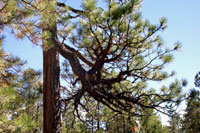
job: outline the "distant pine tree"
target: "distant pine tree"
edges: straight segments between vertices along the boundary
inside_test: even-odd
[[[2,49],[1,44],[0,45],[0,132],[21,132],[38,131],[38,132],[42,130],[42,123],[41,119],[42,113],[42,100],[41,102],[42,94],[41,96],[42,90],[42,86],[40,76],[40,72],[34,71],[33,69],[29,69],[23,70],[22,68],[25,63],[18,58],[5,53]]]
[[[200,120],[199,122],[200,118],[200,92],[198,90],[192,89],[189,94],[186,100],[186,104],[187,106],[185,111],[186,113],[184,114],[183,125],[183,131],[185,131],[187,133],[199,133],[200,131]]]
[[[200,72],[198,72],[195,76],[195,82],[194,83],[196,87],[200,87]]]

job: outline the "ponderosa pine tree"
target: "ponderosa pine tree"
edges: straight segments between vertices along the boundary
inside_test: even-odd
[[[187,98],[186,99],[186,105],[187,105],[183,119],[183,127],[182,127],[184,132],[189,133],[196,133],[200,132],[200,120],[199,122],[200,116],[200,92],[198,90],[192,89],[189,94]]]
[[[6,20],[11,25],[8,26],[11,26],[13,31],[17,38],[21,39],[25,36],[29,38],[33,43],[37,43],[37,41],[41,41],[43,45],[43,57],[44,61],[43,70],[43,106],[44,114],[43,112],[44,120],[44,132],[50,133],[53,132],[61,132],[60,108],[60,96],[59,89],[60,85],[59,80],[59,58],[58,54],[53,45],[54,41],[52,41],[56,34],[56,23],[51,19],[56,20],[55,11],[54,6],[55,8],[56,0],[41,0],[37,1],[15,0],[17,1],[9,0],[5,0],[0,3],[2,7],[1,12],[2,20]],[[55,35],[50,33],[55,32]],[[5,25],[8,23],[1,23]]]
[[[23,70],[22,68],[25,62],[21,61],[18,57],[14,57],[10,55],[5,53],[2,49],[0,43],[0,132],[25,132],[32,131],[37,132],[41,131],[42,127],[42,100],[41,102],[42,94],[42,88],[40,72],[34,71],[35,70],[28,68],[30,69]]]
[[[41,73],[30,68],[23,70],[23,66],[27,62],[19,60],[21,59],[4,52],[2,48],[3,41],[3,37],[2,32],[5,25],[10,24],[15,17],[14,13],[7,16],[0,17],[0,102],[0,132],[27,132],[29,131],[38,132],[42,130],[42,102],[41,100],[42,96],[42,92]],[[1,13],[6,6],[5,4],[0,10]]]
[[[175,133],[180,132],[182,127],[181,123],[182,121],[181,114],[177,112],[178,106],[175,110],[172,106],[171,109],[169,112],[169,122],[168,120],[169,124],[169,132],[171,133]]]
[[[28,37],[33,43],[42,46],[44,63],[43,68],[43,94],[44,116],[44,132],[52,133],[53,132],[61,132],[60,106],[68,103],[71,99],[78,115],[80,107],[87,111],[87,101],[92,97],[97,101],[105,105],[115,112],[122,113],[131,112],[132,115],[139,115],[144,108],[151,108],[161,112],[166,113],[168,108],[167,104],[162,103],[180,103],[182,95],[180,95],[183,84],[177,81],[173,82],[169,87],[153,88],[148,88],[147,81],[162,81],[174,75],[174,73],[166,73],[163,69],[166,64],[172,61],[173,57],[171,53],[179,49],[179,44],[175,44],[174,48],[170,49],[164,47],[162,40],[158,33],[166,28],[166,21],[163,17],[157,25],[152,24],[147,20],[142,19],[140,11],[141,0],[132,0],[128,1],[122,0],[106,0],[106,6],[99,7],[96,0],[82,0],[81,11],[67,5],[65,1],[47,0],[40,0],[36,1],[28,0],[6,0],[1,3],[4,6],[1,9],[1,16],[6,18],[9,15],[14,17],[10,26],[15,34],[19,38]],[[58,52],[67,60],[65,65],[68,75],[66,78],[70,81],[68,87],[64,91],[68,93],[64,96],[61,104],[59,89],[60,89],[59,76],[59,61]]]
[[[195,82],[194,83],[196,87],[200,87],[200,72],[198,72],[195,76],[195,81],[194,79]]]
[[[166,126],[162,125],[161,118],[155,114],[155,112],[151,109],[147,109],[143,111],[147,112],[143,114],[145,115],[143,116],[139,119],[140,126],[139,129],[140,133],[168,133],[168,130]]]

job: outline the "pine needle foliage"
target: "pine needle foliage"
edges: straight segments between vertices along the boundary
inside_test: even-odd
[[[54,108],[67,108],[70,102],[74,107],[74,111],[81,120],[81,112],[92,112],[89,104],[93,99],[96,103],[101,103],[114,112],[128,115],[130,112],[132,116],[141,116],[144,109],[152,109],[167,114],[169,109],[170,105],[178,105],[183,99],[182,88],[186,85],[186,81],[180,81],[176,80],[168,86],[161,86],[158,88],[150,88],[147,82],[161,82],[173,76],[175,72],[166,72],[164,69],[166,65],[173,61],[173,53],[180,49],[180,44],[178,41],[171,49],[166,47],[163,40],[158,34],[167,28],[167,19],[161,18],[157,24],[152,24],[147,20],[142,18],[141,9],[140,9],[142,0],[105,0],[106,6],[100,7],[97,0],[82,0],[82,4],[80,9],[76,9],[66,4],[65,1],[47,0],[16,0],[14,1],[10,0],[9,2],[5,1],[0,2],[3,6],[1,13],[1,21],[6,20],[9,26],[18,39],[22,39],[26,37],[34,44],[42,46],[44,52],[50,49],[59,53],[66,59],[63,65],[63,71],[62,78],[69,84],[60,87],[62,91],[62,104]],[[53,83],[58,83],[60,78],[57,78]],[[53,68],[55,64],[50,61],[51,67]],[[58,73],[52,73],[53,77]],[[58,126],[54,123],[54,127]]]
[[[24,70],[22,68],[25,63],[25,62],[21,61],[20,58],[12,56],[8,54],[6,54],[0,47],[0,70],[1,68],[0,75],[0,132],[24,132],[33,131],[33,132],[42,130],[41,129],[41,119],[42,111],[41,104],[42,106],[41,99],[42,95],[41,97],[42,86],[40,76],[40,72],[38,72],[32,69],[28,69]]]

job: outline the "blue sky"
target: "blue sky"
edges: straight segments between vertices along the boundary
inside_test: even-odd
[[[166,43],[167,46],[172,46],[175,42],[179,41],[182,43],[182,47],[181,51],[180,51],[175,54],[175,58],[173,63],[167,66],[167,70],[175,70],[177,74],[176,75],[177,78],[182,79],[180,78],[185,78],[187,79],[189,83],[187,89],[194,87],[194,77],[197,72],[200,71],[200,64],[198,60],[199,60],[200,54],[199,49],[200,51],[200,41],[199,43],[200,35],[200,14],[199,16],[200,11],[199,4],[200,6],[200,1],[198,0],[189,0],[191,1],[185,0],[166,0],[168,1],[160,0],[147,0],[143,2],[142,7],[143,17],[149,19],[152,23],[156,23],[160,17],[166,17],[168,21],[168,28],[165,32],[161,34]]]

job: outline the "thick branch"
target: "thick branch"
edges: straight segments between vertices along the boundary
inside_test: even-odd
[[[85,77],[86,72],[81,65],[80,62],[76,56],[73,52],[66,48],[66,44],[65,46],[64,44],[59,42],[57,38],[55,38],[56,43],[55,46],[56,50],[65,58],[68,60],[75,75],[79,77],[80,78]]]
[[[64,47],[62,49],[65,51],[69,51],[76,55],[77,57],[89,66],[92,67],[94,64],[82,56],[82,54],[73,48],[63,43],[59,42],[59,41],[57,38],[56,41],[58,43],[59,47]]]

